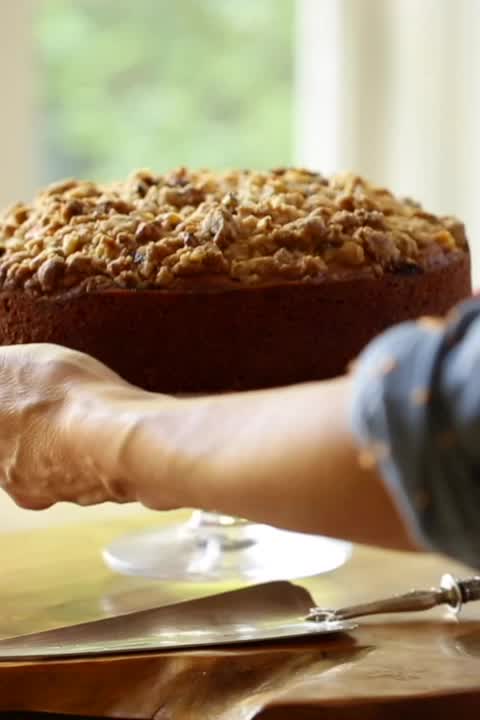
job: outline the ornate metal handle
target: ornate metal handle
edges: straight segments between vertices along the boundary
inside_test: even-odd
[[[379,614],[424,611],[440,605],[446,605],[456,614],[460,614],[463,604],[480,599],[480,577],[475,577],[463,580],[458,580],[450,575],[444,575],[441,579],[440,587],[427,590],[414,590],[403,594],[380,600],[334,610],[327,610],[320,608],[311,609],[307,619],[312,621],[321,622],[344,620],[365,616]]]

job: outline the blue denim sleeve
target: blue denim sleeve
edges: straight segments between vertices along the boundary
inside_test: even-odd
[[[376,461],[391,492],[412,533],[423,546],[447,554],[475,567],[480,567],[480,300],[471,300],[458,307],[449,317],[445,324],[423,321],[406,323],[389,330],[371,343],[359,358],[355,373],[352,419],[353,428],[366,452]]]

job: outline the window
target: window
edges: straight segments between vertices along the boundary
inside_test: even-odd
[[[39,170],[41,183],[62,176],[78,175],[96,179],[113,179],[141,166],[163,171],[182,164],[196,166],[249,166],[266,167],[293,162],[292,110],[293,106],[294,0],[152,0],[75,0],[44,0],[36,4],[33,19],[38,75],[41,159]]]

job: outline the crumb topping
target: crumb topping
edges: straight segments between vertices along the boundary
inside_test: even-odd
[[[17,204],[0,215],[0,288],[23,288],[46,295],[79,286],[91,289],[115,286],[132,289],[194,287],[205,281],[221,286],[244,285],[252,286],[284,282],[317,282],[347,274],[423,273],[428,257],[468,250],[464,227],[456,218],[434,216],[410,199],[401,199],[351,173],[327,178],[304,169],[277,169],[269,172],[235,171],[218,173],[181,168],[163,175],[139,170],[125,181],[107,185],[75,180],[53,184],[38,194],[31,204]]]

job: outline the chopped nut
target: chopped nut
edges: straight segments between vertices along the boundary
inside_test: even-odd
[[[82,215],[86,212],[86,208],[84,204],[80,200],[74,199],[66,204],[63,209],[63,220],[68,223],[74,216]]]
[[[239,202],[237,194],[233,192],[229,192],[224,196],[222,200],[222,204],[226,207],[230,209],[235,209],[238,205]]]
[[[174,275],[166,268],[162,267],[159,271],[156,278],[156,285],[163,286],[167,287],[173,283],[174,279]]]
[[[180,237],[181,237],[186,248],[187,247],[192,248],[197,247],[200,243],[199,239],[192,233],[188,232],[183,232]]]
[[[353,212],[356,206],[355,200],[354,196],[350,193],[341,193],[337,198],[335,202],[336,206],[341,210],[351,212]]]
[[[235,239],[236,232],[232,221],[232,217],[227,210],[219,207],[212,210],[205,216],[201,226],[201,234],[207,236],[211,236],[214,242],[218,247],[223,248],[227,247],[229,243]]]
[[[455,246],[455,240],[453,236],[450,232],[446,230],[442,230],[434,236],[434,240],[441,246],[447,249],[453,249]]]
[[[46,196],[63,195],[73,189],[78,187],[79,183],[76,179],[69,179],[51,184],[45,191]]]
[[[92,272],[93,266],[93,262],[92,258],[79,252],[76,252],[68,257],[66,261],[66,266],[68,271],[70,271],[81,274],[88,274]]]
[[[80,235],[76,232],[72,232],[64,236],[62,245],[63,251],[66,256],[73,254],[82,244],[82,239]]]
[[[115,240],[118,245],[126,248],[135,250],[136,246],[135,239],[131,233],[125,232],[121,232],[116,235]]]
[[[18,227],[12,224],[6,223],[1,227],[3,237],[7,239],[12,237],[15,235],[17,228]]]
[[[182,208],[186,205],[197,205],[204,200],[204,193],[201,189],[188,185],[185,187],[165,187],[160,191],[159,196],[163,202],[165,202],[178,208]]]
[[[144,243],[157,240],[161,237],[162,233],[162,226],[157,222],[142,222],[138,227],[135,236],[137,241]]]
[[[29,212],[28,208],[22,205],[19,205],[14,208],[13,215],[16,225],[22,225],[28,218]]]
[[[183,219],[181,215],[177,213],[170,212],[163,217],[162,221],[162,225],[166,231],[171,230],[178,226],[182,221]]]
[[[136,193],[139,197],[144,198],[146,195],[148,191],[149,187],[143,180],[140,180],[136,185],[135,189]]]
[[[388,266],[397,261],[400,257],[400,252],[391,233],[375,230],[369,227],[363,227],[354,232],[355,239],[363,244],[368,256],[379,262],[384,266]]]
[[[108,273],[115,276],[129,270],[132,264],[132,258],[127,256],[121,256],[107,264],[107,269]]]
[[[344,243],[343,246],[338,249],[335,255],[335,258],[342,263],[354,266],[363,264],[365,260],[365,255],[362,246],[350,240]]]
[[[441,219],[445,227],[453,237],[457,246],[461,248],[466,248],[468,244],[467,242],[465,226],[462,222],[459,221],[455,218],[450,217],[446,217]]]
[[[55,256],[43,262],[38,271],[38,277],[42,290],[47,293],[51,292],[59,287],[65,271],[65,263],[64,259],[58,256]]]

